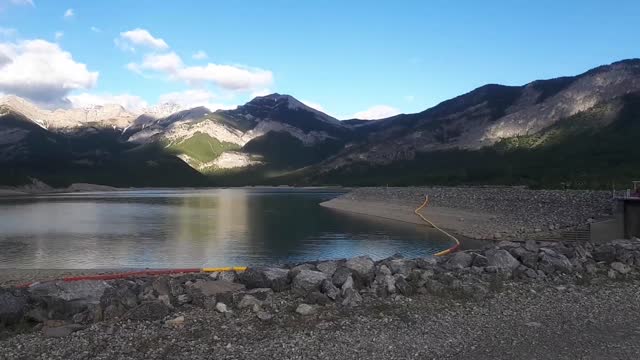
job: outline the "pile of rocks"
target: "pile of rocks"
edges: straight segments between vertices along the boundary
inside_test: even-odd
[[[340,307],[357,306],[366,296],[411,296],[418,293],[481,299],[500,287],[502,282],[509,279],[555,284],[559,281],[580,281],[634,278],[640,273],[640,240],[617,240],[607,244],[573,243],[502,242],[481,250],[460,252],[443,257],[407,259],[397,256],[377,261],[365,256],[342,260],[305,263],[284,268],[268,267],[252,268],[240,273],[232,272],[153,277],[107,281],[46,282],[23,289],[17,288],[0,289],[0,321],[1,325],[29,324],[40,327],[50,336],[63,336],[96,321],[116,319],[145,320],[167,320],[169,326],[180,326],[181,320],[171,313],[191,307],[198,307],[231,315],[233,311],[251,311],[262,320],[269,321],[277,309],[274,305],[274,292],[287,292],[293,309],[301,315],[314,314],[321,306],[333,303]]]

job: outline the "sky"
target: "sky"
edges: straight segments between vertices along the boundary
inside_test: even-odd
[[[134,112],[167,101],[186,106],[208,106],[211,110],[233,108],[257,96],[275,92],[291,95],[311,106],[338,118],[381,118],[397,114],[418,112],[488,83],[520,85],[539,79],[578,74],[597,66],[640,55],[640,0],[597,1],[448,0],[396,1],[325,1],[271,0],[183,1],[132,0],[88,1],[0,0],[0,93],[18,95],[47,108],[88,106],[94,104],[117,103]]]

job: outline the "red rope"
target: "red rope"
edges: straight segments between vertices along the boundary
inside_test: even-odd
[[[59,279],[60,281],[69,282],[88,280],[110,280],[123,279],[135,277],[166,275],[190,273],[197,273],[201,272],[201,268],[183,268],[181,269],[148,270],[140,271],[136,271],[121,273],[74,276],[66,277]],[[18,288],[24,288],[29,287],[35,283],[32,282],[17,285]]]

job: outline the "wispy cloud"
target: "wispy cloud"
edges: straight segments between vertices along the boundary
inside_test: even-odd
[[[64,35],[64,32],[60,31],[56,31],[54,35],[55,41],[58,41],[62,39]]]
[[[149,70],[166,74],[170,79],[182,81],[193,87],[202,87],[208,84],[215,85],[227,90],[238,90],[243,91],[259,89],[267,87],[273,82],[273,75],[270,71],[257,68],[253,68],[240,65],[228,65],[209,63],[203,66],[185,66],[180,56],[173,52],[161,54],[152,53],[146,55],[141,63],[131,63],[127,65],[127,68],[137,73],[141,73],[145,70]]]
[[[200,50],[198,51],[192,55],[192,58],[198,60],[203,60],[208,58],[208,56],[206,52],[202,50]]]
[[[33,0],[11,0],[10,2],[15,5],[29,5],[35,7],[35,2],[34,4]]]
[[[70,8],[65,11],[64,16],[65,19],[70,19],[74,17],[75,15],[74,9]]]
[[[93,32],[97,33],[101,33],[103,31],[99,28],[94,26],[91,26],[90,29]]]
[[[169,48],[169,45],[161,38],[157,38],[151,35],[149,31],[145,29],[138,28],[120,33],[120,38],[116,38],[114,41],[122,50],[135,50],[135,46],[142,46],[158,50],[165,50]]]
[[[351,117],[366,120],[373,120],[386,118],[397,115],[401,112],[397,109],[387,105],[376,105],[362,111],[356,113]]]
[[[199,106],[204,106],[213,111],[221,109],[232,109],[236,107],[224,104],[216,101],[217,97],[215,94],[207,90],[201,89],[194,89],[180,92],[173,92],[164,94],[159,97],[158,103],[172,103],[180,105],[186,108],[191,108]]]
[[[0,27],[0,37],[12,37],[16,35],[17,34],[17,30],[12,28],[8,28]]]

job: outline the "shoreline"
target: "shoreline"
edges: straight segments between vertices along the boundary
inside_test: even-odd
[[[589,230],[589,224],[597,220],[610,218],[613,214],[613,201],[609,191],[570,190],[531,190],[515,187],[418,187],[392,188],[374,187],[372,188],[357,188],[341,196],[320,204],[324,207],[338,211],[344,211],[417,224],[425,224],[413,211],[421,204],[425,194],[429,195],[430,204],[420,211],[427,218],[439,226],[464,238],[485,241],[500,240],[517,241],[535,240],[542,241],[557,241],[564,231]]]
[[[78,280],[35,284],[28,288],[0,288],[0,346],[6,359],[37,358],[44,353],[59,359],[110,358],[207,358],[214,352],[220,358],[291,358],[287,354],[311,358],[361,359],[416,358],[556,358],[571,348],[570,358],[636,358],[640,352],[640,334],[636,330],[640,315],[640,304],[635,300],[640,289],[640,240],[618,240],[607,244],[553,244],[501,242],[485,250],[460,252],[437,258],[405,258],[397,256],[375,261],[365,256],[335,261],[312,262],[278,267],[250,268],[240,272],[200,273],[99,281]]]
[[[52,188],[45,184],[41,183],[34,186],[20,186],[14,187],[8,186],[0,187],[0,198],[9,197],[21,197],[36,196],[58,194],[86,192],[117,192],[121,191],[170,190],[196,190],[219,189],[299,189],[313,191],[333,190],[346,193],[352,188],[337,186],[303,186],[299,187],[293,186],[246,186],[230,187],[226,186],[216,187],[131,187],[121,188],[104,185],[84,183],[75,183],[65,188]]]

